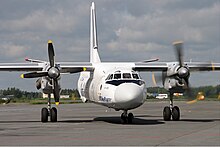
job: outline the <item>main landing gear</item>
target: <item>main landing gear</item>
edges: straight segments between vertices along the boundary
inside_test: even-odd
[[[53,122],[57,122],[57,109],[54,107],[51,108],[51,97],[49,93],[48,95],[48,108],[44,107],[43,109],[42,107],[41,114],[41,122],[48,122],[48,118],[50,115],[50,121]]]
[[[180,120],[180,110],[178,106],[173,106],[173,93],[170,93],[170,106],[168,106],[164,107],[163,114],[164,121],[169,121],[171,120],[171,116],[172,116],[172,120],[176,121]]]
[[[127,110],[123,110],[125,111],[121,114],[121,119],[123,124],[128,124],[126,123],[131,124],[133,121],[134,116],[133,113],[131,113],[127,114]]]

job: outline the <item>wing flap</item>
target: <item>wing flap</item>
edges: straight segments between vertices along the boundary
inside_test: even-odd
[[[138,71],[166,71],[168,66],[167,67],[167,63],[163,62],[148,63],[144,63],[140,62],[141,63],[135,63],[135,67],[133,67],[133,70]]]

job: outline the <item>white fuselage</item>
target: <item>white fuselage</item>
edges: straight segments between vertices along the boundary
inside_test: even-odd
[[[116,110],[128,110],[136,108],[143,104],[146,94],[145,82],[141,79],[138,73],[132,70],[133,63],[94,63],[95,70],[90,72],[87,71],[81,72],[78,82],[78,90],[80,94],[81,98],[83,102],[90,101],[94,103],[100,104],[107,107],[112,108]]]

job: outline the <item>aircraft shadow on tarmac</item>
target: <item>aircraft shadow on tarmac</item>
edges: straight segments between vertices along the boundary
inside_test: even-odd
[[[74,119],[62,120],[63,119],[58,120],[58,123],[86,123],[101,122],[105,122],[115,124],[122,124],[121,119],[120,117],[112,116],[108,116],[104,117],[94,117],[94,120],[91,116],[88,120],[88,116],[87,119],[80,117],[81,118],[75,117]],[[164,124],[166,123],[163,119],[159,119],[153,118],[152,120],[152,117],[157,117],[159,116],[143,115],[139,115],[133,119],[133,121],[132,125],[155,125]],[[196,119],[198,118],[190,119],[192,118],[188,119],[188,118],[186,119],[182,118],[184,119],[180,119],[179,122],[199,122],[203,123],[212,122],[220,122],[220,119],[216,118],[212,119]],[[36,123],[41,121],[39,120],[0,120],[0,124],[7,123],[17,123],[15,124],[24,123]],[[50,122],[51,121],[47,122],[50,123]],[[141,117],[143,118],[140,118]],[[148,117],[150,118],[147,118]]]
[[[153,119],[148,119],[150,120],[135,117],[133,120],[132,125],[154,125],[163,124],[165,123],[159,120]],[[101,121],[114,124],[122,124],[121,118],[119,117],[98,117],[94,118],[94,121]]]
[[[113,124],[122,124],[121,119],[120,117],[109,116],[107,117],[97,117],[93,119],[92,118],[90,119],[78,120],[80,119],[66,120],[60,121],[58,122],[65,123],[86,123],[101,122],[105,122]],[[166,122],[162,119],[151,119],[153,118],[146,119],[135,117],[133,120],[132,126],[133,125],[154,125],[165,124]],[[178,121],[181,122],[199,122],[203,123],[219,121],[220,123],[220,119],[198,119],[194,118],[196,119],[182,119]],[[143,115],[141,116],[138,117],[151,117],[153,116]]]
[[[25,120],[27,121],[21,120],[23,121],[15,120],[7,120],[9,121],[5,120],[0,120],[0,124],[3,123],[15,123],[19,124],[20,123],[36,123],[41,121],[39,120],[40,121],[36,120],[37,121],[29,120]]]
[[[82,117],[78,117],[71,120],[70,118],[67,120],[61,120],[58,122],[65,123],[86,123],[101,122],[105,122],[115,124],[122,124],[121,118],[117,116],[110,116],[94,117],[96,116],[92,117],[86,116],[88,117],[84,117],[80,116]],[[153,125],[164,124],[163,120],[156,119],[154,118],[152,119],[152,117],[158,117],[159,116],[145,115],[137,115],[133,120],[132,125]],[[151,117],[151,118],[147,119],[143,119],[143,117]]]
[[[211,122],[220,121],[220,119],[181,119],[178,121],[187,122]]]

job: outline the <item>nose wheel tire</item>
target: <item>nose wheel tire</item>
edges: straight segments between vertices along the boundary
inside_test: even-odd
[[[133,113],[129,113],[128,116],[127,120],[128,118],[128,123],[131,124],[132,124],[134,116]]]
[[[41,122],[44,122],[42,123],[47,122],[48,122],[48,119],[49,113],[47,108],[42,108],[41,113]]]
[[[122,123],[125,124],[127,123],[127,117],[126,113],[122,113],[121,116]]]

